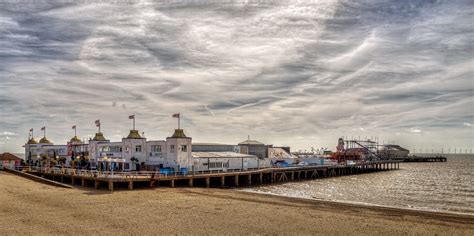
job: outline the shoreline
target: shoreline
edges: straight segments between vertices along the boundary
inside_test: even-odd
[[[271,198],[281,199],[285,201],[292,202],[298,202],[311,204],[320,207],[324,208],[343,207],[354,208],[358,208],[362,210],[368,210],[376,212],[390,213],[394,216],[408,215],[413,216],[419,216],[426,217],[438,220],[461,223],[474,224],[474,214],[454,212],[438,211],[432,211],[419,209],[401,208],[396,207],[372,204],[358,203],[353,202],[333,201],[318,199],[303,198],[288,196],[283,196],[275,194],[267,193],[262,193],[238,190],[241,193],[252,195],[260,195],[265,196]]]
[[[362,202],[348,201],[330,200],[314,198],[309,198],[290,196],[280,195],[272,193],[253,191],[243,190],[245,189],[241,188],[235,190],[245,193],[250,193],[268,196],[274,196],[292,199],[299,199],[304,200],[317,201],[323,203],[334,203],[343,205],[345,204],[353,206],[359,206],[363,207],[364,206],[373,208],[377,208],[377,207],[385,209],[404,210],[417,212],[428,213],[426,214],[432,213],[436,213],[452,215],[456,215],[474,217],[474,213],[460,212],[454,211],[436,210],[432,210],[417,208],[412,208],[392,206],[375,204],[368,203]]]

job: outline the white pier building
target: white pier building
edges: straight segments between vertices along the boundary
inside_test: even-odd
[[[192,152],[192,138],[185,135],[183,129],[176,129],[172,135],[164,140],[148,140],[140,135],[138,130],[130,130],[127,137],[122,138],[121,142],[111,142],[100,132],[95,134],[94,138],[86,141],[75,136],[65,145],[55,145],[44,135],[38,143],[33,136],[25,145],[25,160],[31,165],[61,165],[67,167],[77,166],[77,163],[82,163],[81,168],[87,168],[103,170],[133,171],[140,170],[155,170],[163,168],[168,168],[177,171],[203,171],[258,168],[270,167],[270,159],[239,152],[242,150],[236,146],[227,145],[231,149],[221,149],[226,145],[217,144],[213,147],[200,146],[206,148],[211,148],[213,152]],[[82,165],[87,162],[87,166]]]

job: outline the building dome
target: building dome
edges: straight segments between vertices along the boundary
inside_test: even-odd
[[[39,143],[42,144],[51,144],[51,143],[46,137],[42,137],[44,138],[40,139]]]
[[[140,139],[142,138],[139,133],[138,130],[130,130],[130,132],[128,136],[126,137],[129,139]]]
[[[175,129],[175,131],[171,138],[186,138],[186,134],[185,136],[183,129]]]
[[[37,144],[38,143],[34,138],[33,136],[30,140],[28,140],[27,144]]]
[[[71,138],[70,143],[81,143],[82,142],[77,136],[73,136],[75,137]]]
[[[106,141],[108,140],[104,137],[103,133],[99,132],[100,133],[96,133],[93,139],[93,141]]]

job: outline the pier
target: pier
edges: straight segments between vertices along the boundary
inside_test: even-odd
[[[179,186],[194,187],[215,187],[219,188],[232,187],[247,187],[259,185],[282,183],[292,181],[299,181],[323,178],[333,177],[399,169],[399,163],[402,161],[373,161],[347,165],[329,165],[303,166],[241,170],[215,171],[204,171],[183,173],[165,174],[150,171],[134,172],[94,171],[64,168],[44,167],[27,167],[22,170],[27,173],[51,180],[72,185],[80,185],[83,187],[92,187],[96,189],[106,189],[113,191],[116,189],[127,189],[131,190],[137,187],[156,187],[160,186],[175,187]]]
[[[447,160],[447,158],[443,156],[408,156],[404,157],[392,158],[392,160],[395,160],[405,162],[446,162]]]

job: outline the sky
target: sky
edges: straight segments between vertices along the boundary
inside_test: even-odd
[[[94,120],[100,119],[105,137],[115,142],[127,135],[132,126],[128,116],[135,113],[137,129],[149,139],[162,140],[171,135],[178,124],[173,113],[181,113],[181,128],[196,142],[211,142],[235,144],[248,138],[279,146],[290,146],[295,150],[325,147],[335,149],[338,137],[377,138],[382,143],[397,143],[412,150],[469,149],[474,148],[474,58],[474,1],[361,0],[265,1],[137,1],[127,0],[105,1],[46,1],[24,0],[19,4],[13,0],[1,0],[0,5],[0,151],[22,152],[30,128],[34,128],[34,135],[38,140],[42,135],[40,128],[46,125],[47,137],[56,144],[64,144],[75,134],[71,127],[76,124],[79,138],[92,137],[96,131]]]

